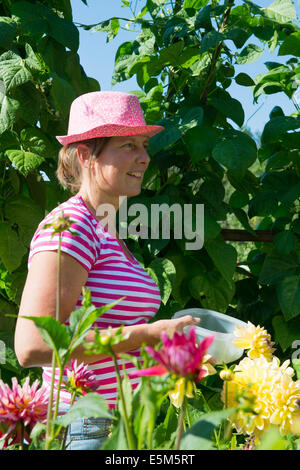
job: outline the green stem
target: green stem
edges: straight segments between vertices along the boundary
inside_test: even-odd
[[[58,415],[59,402],[59,398],[61,386],[63,374],[63,366],[60,366],[59,375],[59,377],[57,387],[56,401],[54,414],[53,419],[56,420]]]
[[[175,450],[179,450],[180,448],[180,444],[183,432],[184,423],[184,419],[186,404],[186,400],[184,399],[182,405],[180,412],[178,423],[177,434],[175,444]],[[184,379],[184,397],[186,396],[187,383],[186,379]]]
[[[204,404],[205,407],[207,412],[211,412],[212,411],[201,389],[200,388],[198,389],[201,396],[203,400]]]
[[[64,432],[64,436],[62,441],[61,450],[65,450],[66,442],[69,426],[67,426]],[[70,406],[72,406],[75,400],[76,394],[76,392],[73,392],[71,397]]]
[[[54,388],[55,378],[56,360],[55,353],[53,350],[52,357],[52,372],[50,392],[47,414],[46,441],[45,439],[45,450],[49,450],[51,441],[53,440],[53,423],[51,423],[51,419],[53,419],[53,402]],[[59,233],[58,259],[57,278],[56,303],[56,320],[59,321],[60,315],[60,302],[61,280],[61,233]],[[59,387],[58,387],[55,407],[54,418],[55,420],[58,412]],[[62,375],[61,373],[62,371],[60,367],[60,380]]]
[[[121,400],[124,416],[125,426],[127,437],[129,448],[129,450],[136,450],[135,441],[134,437],[129,421],[126,408],[125,400],[123,392],[121,378],[119,369],[115,353],[114,352],[111,347],[111,354],[113,358],[114,364],[116,371],[118,387],[120,391],[120,394]]]
[[[60,321],[60,304],[61,284],[61,233],[59,233],[59,238],[58,255],[58,259],[57,278],[57,283],[56,302],[56,320],[59,321]]]
[[[20,445],[19,450],[24,450],[24,424],[22,420],[20,423]]]
[[[47,414],[46,434],[45,443],[45,450],[49,450],[51,439],[52,441],[52,434],[53,426],[51,422],[52,418],[53,400],[54,391],[55,375],[56,359],[54,351],[53,350],[52,357],[52,372],[50,390],[48,405]]]
[[[147,441],[148,450],[151,450],[153,446],[153,432],[155,420],[155,414],[156,416],[155,410],[151,415],[151,417],[148,424],[148,443]]]
[[[186,396],[184,397],[186,410],[186,415],[188,426],[189,427],[191,427],[191,421],[190,414],[188,408],[188,401],[186,397]]]

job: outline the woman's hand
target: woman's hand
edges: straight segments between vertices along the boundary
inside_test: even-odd
[[[189,326],[195,326],[199,324],[200,320],[199,318],[195,318],[190,315],[186,315],[175,319],[166,319],[157,321],[147,325],[149,331],[149,335],[147,343],[148,345],[153,346],[158,343],[161,339],[161,334],[163,331],[170,335],[175,331],[182,332],[184,327]]]

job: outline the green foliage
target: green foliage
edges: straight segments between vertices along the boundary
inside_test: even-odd
[[[2,378],[13,374],[21,378],[24,373],[18,365],[11,346],[15,320],[6,318],[6,314],[17,313],[26,278],[29,245],[39,222],[57,205],[69,198],[71,194],[59,186],[55,175],[59,145],[55,136],[66,133],[67,117],[71,101],[77,96],[83,93],[100,89],[99,85],[95,80],[88,78],[80,64],[77,52],[79,43],[79,31],[72,21],[72,12],[69,0],[60,1],[54,0],[40,1],[39,0],[1,2],[0,10],[0,182],[0,335],[5,339],[7,356],[5,364],[0,364]]]
[[[248,0],[237,6],[232,1],[210,0],[148,0],[139,5],[140,13],[134,12],[133,2],[123,0],[123,5],[131,8],[133,16],[126,21],[137,31],[135,40],[124,41],[116,52],[112,85],[135,76],[140,90],[135,91],[141,102],[147,123],[164,125],[165,130],[151,139],[149,150],[151,162],[145,175],[143,193],[129,203],[144,202],[148,208],[153,203],[204,204],[204,247],[200,250],[186,250],[187,237],[182,240],[174,238],[174,219],[170,223],[171,239],[144,240],[131,237],[129,246],[159,286],[163,301],[157,318],[168,318],[180,308],[202,307],[220,311],[265,326],[275,339],[278,355],[290,356],[292,342],[299,339],[300,267],[298,237],[300,233],[299,200],[300,191],[299,136],[299,106],[294,95],[299,79],[299,34],[292,0],[276,0],[265,9]],[[99,84],[84,74],[78,55],[78,31],[74,24],[69,0],[4,1],[0,6],[0,229],[0,336],[8,346],[6,364],[0,364],[2,376],[23,375],[13,352],[12,332],[15,320],[5,315],[17,313],[26,277],[29,244],[39,221],[51,210],[71,195],[57,184],[55,173],[59,146],[54,136],[65,134],[70,103],[77,95],[99,89]],[[131,422],[136,428],[140,449],[152,443],[162,449],[174,441],[174,409],[170,407],[152,434],[146,426],[149,422],[154,430],[154,402],[163,406],[165,391],[158,386],[150,389],[145,380],[141,406],[135,406],[136,396],[125,381],[123,391],[128,403],[133,399],[133,406],[129,408]],[[281,91],[295,104],[295,112],[287,116],[275,105],[258,140],[248,133],[242,104],[227,91],[233,81],[238,85],[251,88],[255,103],[262,94],[273,95]],[[59,352],[63,356],[67,342],[74,336],[81,342],[87,324],[75,332],[78,318],[74,316],[68,330],[43,318],[44,337],[51,343],[57,341]],[[222,236],[222,228],[242,228],[253,234],[266,229],[274,232],[274,242],[228,243]],[[274,61],[265,62],[266,72],[251,78],[247,73],[247,64],[257,61],[266,47],[272,53],[278,48],[278,56],[294,55],[284,64]],[[114,39],[122,27],[123,19],[114,17],[96,24],[83,27],[107,34],[108,42]],[[220,413],[213,419],[202,417],[202,425],[193,424],[205,447],[213,429],[225,417]],[[105,449],[128,448],[121,419]],[[277,448],[277,437],[272,436],[262,444],[267,448]],[[236,74],[235,65],[244,65],[244,72]],[[196,230],[195,213],[189,225]],[[237,445],[232,438],[232,449]]]
[[[201,307],[215,309],[246,320],[264,324],[278,340],[278,354],[286,352],[288,335],[283,338],[273,320],[281,318],[289,331],[289,323],[299,318],[299,259],[298,236],[300,232],[299,211],[300,180],[299,151],[299,104],[294,100],[299,74],[299,33],[294,21],[297,17],[291,0],[275,1],[265,9],[249,1],[237,6],[233,2],[185,0],[171,3],[163,1],[141,2],[139,15],[131,2],[126,2],[134,15],[126,21],[137,31],[135,39],[121,44],[116,52],[113,84],[135,77],[140,88],[134,92],[140,98],[147,122],[162,124],[166,129],[151,139],[149,150],[151,162],[145,176],[144,193],[133,202],[155,202],[204,204],[204,245],[201,250],[188,251],[183,241],[174,237],[174,225],[170,240],[130,240],[130,246],[159,285],[164,300],[159,316],[170,317],[176,308]],[[251,87],[255,103],[261,95],[282,92],[295,103],[295,113],[286,117],[280,107],[274,106],[259,139],[253,137],[244,123],[244,111],[240,102],[227,91],[233,80],[240,86]],[[274,230],[274,242],[228,243],[222,236],[221,228],[243,229],[259,237],[259,230]],[[248,76],[246,66],[259,58],[266,46],[272,54],[278,45],[280,56],[288,53],[295,56],[284,64],[273,61],[266,62],[266,72],[254,77]],[[115,17],[92,26],[98,31],[107,33],[108,40],[112,40],[125,19]],[[172,278],[158,266],[170,260],[175,268]],[[253,34],[261,44],[245,43]],[[235,65],[244,65],[244,71],[236,74]]]

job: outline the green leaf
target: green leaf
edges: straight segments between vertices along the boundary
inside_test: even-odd
[[[272,323],[275,333],[275,341],[280,344],[280,345],[284,353],[291,345],[292,347],[293,342],[299,340],[300,336],[300,326],[299,319],[293,319],[288,322],[283,318],[285,317],[277,315],[272,319]]]
[[[201,160],[207,157],[211,156],[212,149],[213,149],[217,141],[219,136],[218,132],[215,128],[206,126],[196,126],[186,131],[184,135],[183,140],[187,148],[187,150],[193,162],[196,163]]]
[[[300,275],[295,275],[293,276],[289,276],[280,281],[276,287],[278,299],[282,312],[286,321],[291,319],[300,315]]]
[[[212,30],[205,34],[202,39],[201,44],[200,53],[202,54],[210,49],[215,49],[219,43],[219,42],[224,40],[225,36],[222,34],[214,30]]]
[[[23,150],[27,151],[46,158],[52,156],[55,152],[51,143],[49,139],[39,128],[35,127],[36,128],[32,127],[28,128],[23,128],[20,134]]]
[[[187,9],[189,8],[193,8],[196,10],[200,9],[208,3],[208,0],[185,0],[184,3],[183,8]]]
[[[67,325],[62,324],[50,316],[43,316],[39,317],[31,316],[22,316],[27,319],[32,320],[38,329],[43,339],[47,345],[59,355],[60,361],[62,361],[63,357],[68,349],[70,342],[70,335],[66,326]]]
[[[101,417],[105,418],[112,419],[112,416],[108,409],[108,406],[105,400],[100,394],[96,393],[90,393],[85,396],[79,398],[71,407],[69,411],[58,419],[57,423],[65,427],[69,425],[73,422],[79,418],[96,418]]]
[[[235,293],[235,286],[234,282],[228,283],[217,270],[212,270],[214,271],[206,272],[201,276],[195,276],[189,281],[188,286],[189,291],[194,298],[200,301],[203,308],[214,310],[225,313]]]
[[[240,132],[236,131],[231,137],[217,143],[214,147],[212,153],[213,158],[219,163],[223,165],[230,170],[234,170],[240,177],[245,175],[246,171],[255,161],[257,157],[257,150],[255,142],[248,136]]]
[[[226,95],[219,97],[212,97],[209,102],[213,106],[221,113],[228,118],[232,120],[241,127],[244,122],[244,111],[242,106],[240,102],[233,98],[228,95]],[[246,135],[241,133],[242,135]]]
[[[43,211],[40,206],[30,199],[22,195],[18,195],[8,200],[5,204],[4,209],[5,216],[12,225],[17,223],[20,237],[24,245],[29,247],[30,243],[35,231],[37,226],[43,218]]]
[[[254,86],[255,84],[255,83],[250,76],[244,73],[239,73],[235,78],[236,83],[242,86]]]
[[[256,234],[255,230],[253,229],[249,223],[248,217],[246,213],[243,209],[239,208],[234,208],[232,212],[233,212],[235,216],[245,229],[246,230],[250,233],[255,236]]]
[[[18,55],[11,51],[3,53],[0,57],[0,75],[5,85],[7,91],[29,81],[33,79],[31,72],[26,66],[26,61]]]
[[[258,216],[262,217],[266,216],[271,215],[277,210],[278,205],[278,201],[275,192],[270,190],[265,190],[267,191],[262,191],[257,194],[254,198],[250,200],[248,212],[250,220],[253,217]]]
[[[36,70],[41,71],[43,68],[37,56],[30,45],[31,44],[26,44],[25,47],[25,49],[27,56],[25,61],[27,66],[30,70]]]
[[[171,125],[167,125],[163,122],[158,123],[166,128],[165,129],[151,138],[148,148],[148,152],[152,155],[156,154],[163,149],[166,149],[176,142],[181,138],[181,134],[180,130],[176,127],[172,127]]]
[[[294,358],[296,359],[292,359],[292,365],[296,373],[297,380],[299,380],[300,378],[300,359],[298,358]]]
[[[106,440],[101,448],[101,450],[114,450],[112,451],[121,450],[129,450],[126,435],[125,428],[123,420],[120,419],[117,424],[113,426],[112,433],[111,437],[110,437]]]
[[[265,16],[278,22],[279,23],[283,24],[297,19],[297,16],[295,8],[291,0],[276,0],[266,8],[261,8]]]
[[[49,30],[46,15],[42,15],[40,9],[43,8],[49,11],[46,7],[41,6],[40,4],[36,4],[34,8],[32,8],[32,4],[28,2],[24,1],[14,2],[14,3],[11,7],[11,12],[18,24],[18,28],[21,33],[29,34],[28,32],[33,35],[37,33],[42,33],[47,34]]]
[[[15,148],[19,146],[19,141],[18,134],[15,132],[10,130],[6,130],[0,137],[0,150],[3,151],[4,151],[10,148]]]
[[[11,228],[9,223],[5,222],[0,222],[0,258],[6,269],[11,272],[19,267],[26,252],[24,245],[20,241],[20,240],[15,231]]]
[[[4,17],[0,17],[0,43],[2,48],[5,49],[10,49],[12,41],[13,41],[16,35],[17,31],[17,26],[14,20],[8,17],[2,16]]]
[[[272,425],[263,433],[263,434],[258,445],[257,447],[256,445],[256,450],[260,451],[281,450],[287,450],[289,445],[288,440],[281,435],[280,431],[278,426]]]
[[[38,120],[39,120],[42,102],[42,98],[40,92],[36,88],[34,84],[29,82],[20,86],[13,90],[14,96],[20,104],[18,112],[18,118],[22,119],[27,123],[34,126],[36,125]]]
[[[14,4],[11,9],[14,16],[17,17],[21,31],[28,35],[28,31],[32,34],[41,33],[49,35],[64,46],[65,46],[72,50],[77,50],[79,45],[79,32],[74,23],[65,18],[61,17],[51,9],[39,3],[35,4],[34,9],[31,2],[21,1]]]
[[[228,418],[233,411],[234,410],[229,409],[213,412],[202,415],[201,419],[191,426],[184,434],[182,438],[180,446],[180,450],[213,450],[214,446],[212,440],[214,436],[214,429],[221,424],[224,420]]]
[[[237,253],[234,247],[226,242],[221,240],[216,239],[206,242],[205,247],[210,257],[213,261],[215,265],[224,278],[231,283],[233,275],[235,271],[237,259]]]
[[[0,134],[4,133],[13,123],[17,120],[21,106],[20,102],[12,97],[3,95],[1,91],[0,92],[1,111],[0,114]]]
[[[148,273],[154,280],[157,284],[159,288],[163,303],[166,304],[170,296],[176,273],[175,267],[173,263],[169,259],[155,258],[146,269]]]
[[[231,195],[229,201],[230,206],[234,208],[242,208],[248,204],[249,202],[249,197],[247,193],[236,190]]]
[[[279,57],[281,55],[292,55],[298,57],[300,56],[300,34],[299,32],[295,32],[286,37],[279,49],[278,53]]]
[[[11,273],[9,273],[5,279],[5,290],[10,300],[19,306],[21,301],[22,293],[24,289],[25,284],[27,275],[26,271],[15,271]]]
[[[182,132],[192,128],[196,126],[200,126],[202,124],[203,118],[203,108],[201,107],[190,107],[183,115],[180,126],[180,129]]]
[[[237,56],[236,63],[240,65],[247,64],[251,63],[259,59],[259,58],[264,50],[260,47],[254,44],[248,44],[241,52],[239,56],[238,57]]]
[[[71,352],[83,341],[87,333],[91,327],[100,316],[115,305],[117,305],[120,301],[120,299],[110,304],[108,304],[100,308],[95,308],[94,305],[90,305],[88,308],[82,307],[73,311],[70,316],[68,330],[72,339],[71,346]]]
[[[34,170],[39,167],[44,160],[44,158],[36,154],[31,152],[27,152],[20,150],[6,150],[6,154],[11,162],[15,165],[20,173],[25,176],[30,172]]]
[[[172,294],[175,299],[183,308],[187,302],[191,297],[191,296],[187,288],[186,289],[185,281],[188,277],[189,271],[189,266],[188,257],[184,256],[180,253],[172,254],[168,252],[168,259],[170,259],[174,265],[176,270],[176,274],[174,282],[172,289]]]
[[[221,231],[221,227],[220,226],[214,219],[214,218],[204,211],[204,236],[205,242],[211,239],[213,239],[217,237]]]
[[[57,109],[60,113],[62,118],[66,119],[68,117],[71,104],[76,97],[75,91],[68,81],[58,76],[56,73],[53,72],[49,74],[52,79],[52,84],[50,93],[55,105]]]
[[[283,256],[279,254],[274,250],[266,256],[259,276],[259,283],[264,284],[275,284],[281,281],[286,277],[294,275],[296,271],[299,267],[295,253],[290,253],[287,255]]]
[[[268,121],[265,126],[262,134],[261,139],[262,144],[270,143],[278,140],[281,135],[282,134],[287,131],[294,130],[300,128],[300,117],[298,116],[294,117],[290,116],[280,116],[273,118]]]
[[[102,22],[98,25],[93,28],[91,32],[106,32],[107,34],[107,41],[105,42],[110,42],[117,34],[119,30],[120,26],[119,21],[118,19],[114,17],[114,18]]]
[[[132,402],[133,392],[132,388],[131,383],[125,370],[124,371],[124,372],[121,383],[125,405],[126,410],[128,419],[130,420],[133,412]],[[120,401],[119,407],[120,413],[124,420],[125,415],[122,401]]]
[[[276,249],[279,253],[283,255],[287,254],[296,248],[297,240],[296,236],[291,232],[287,231],[283,231],[275,235],[273,241]]]

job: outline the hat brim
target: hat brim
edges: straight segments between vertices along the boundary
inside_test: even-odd
[[[140,126],[124,126],[113,124],[106,124],[87,131],[79,134],[75,134],[63,136],[56,136],[57,140],[64,146],[72,143],[94,138],[104,137],[123,136],[143,135],[151,137],[164,130],[164,127],[160,126],[152,126],[148,125]]]

